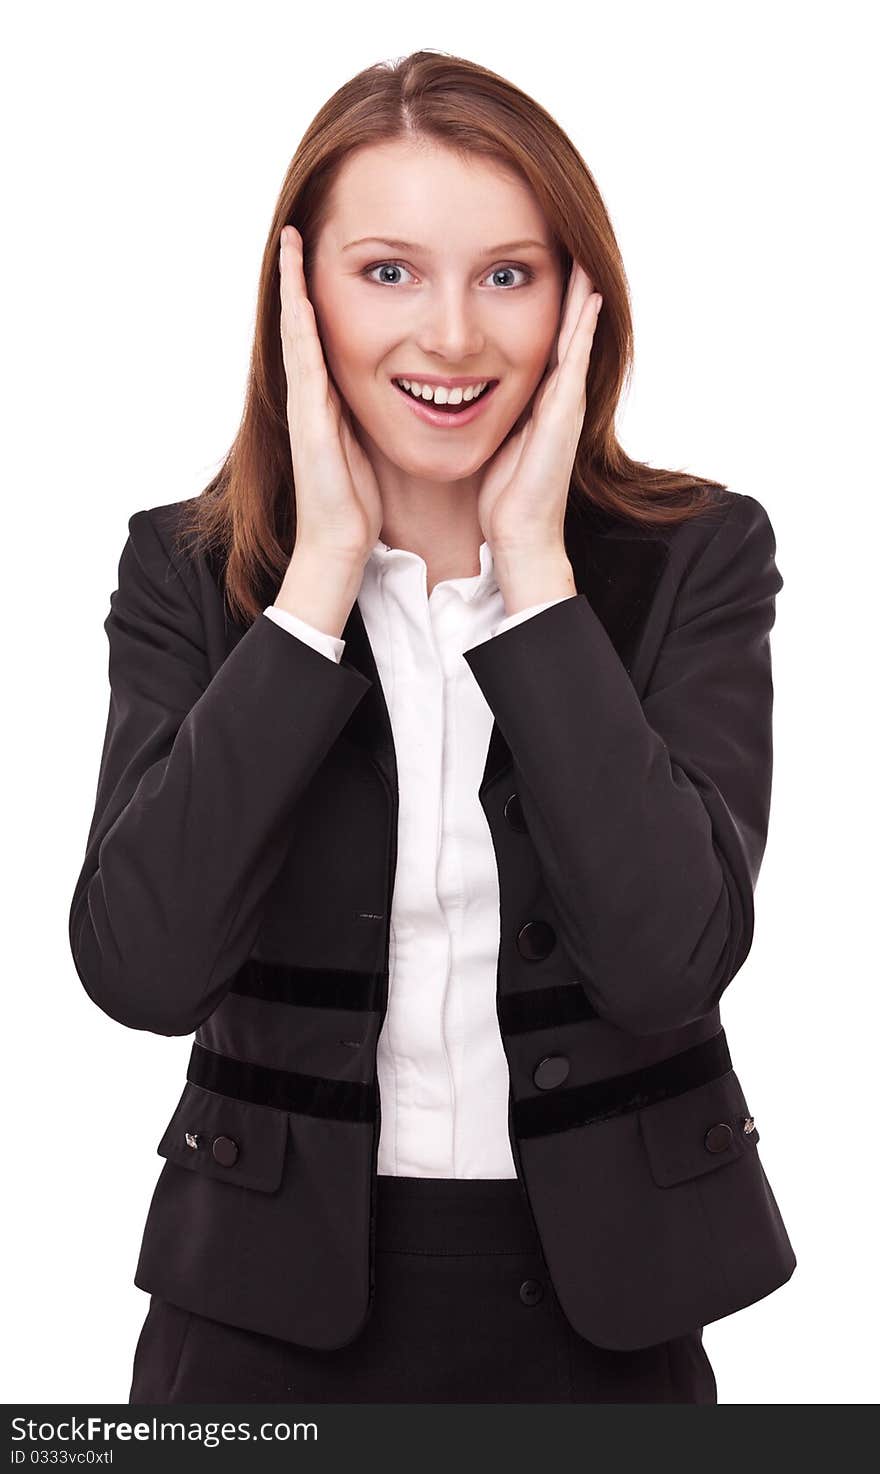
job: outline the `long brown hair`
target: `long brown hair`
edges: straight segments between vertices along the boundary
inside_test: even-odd
[[[539,104],[502,77],[465,59],[435,50],[420,50],[401,60],[371,65],[340,87],[313,118],[288,168],[266,240],[259,282],[254,339],[243,414],[237,434],[217,475],[186,507],[179,535],[222,561],[226,600],[234,617],[248,625],[272,599],[287,569],[295,538],[295,498],[280,331],[279,249],[281,229],[289,222],[302,234],[306,277],[329,206],[329,193],[339,170],[356,149],[400,139],[437,142],[465,156],[478,155],[514,168],[530,187],[549,222],[566,280],[573,258],[583,264],[604,300],[591,351],[586,414],[573,468],[569,506],[583,500],[613,515],[644,525],[675,524],[703,510],[721,483],[689,473],[655,468],[631,459],[617,441],[614,424],[618,401],[632,374],[633,334],[628,285],[612,224],[589,169],[563,130]]]

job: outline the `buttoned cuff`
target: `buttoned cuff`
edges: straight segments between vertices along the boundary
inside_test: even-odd
[[[272,604],[264,609],[263,613],[288,632],[338,664],[344,651],[345,641],[313,626],[290,612]]]

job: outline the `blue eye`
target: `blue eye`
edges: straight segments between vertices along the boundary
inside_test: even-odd
[[[522,272],[525,278],[525,282],[509,287],[505,287],[504,290],[516,290],[519,285],[526,285],[534,278],[535,272],[527,266],[510,263],[491,269],[490,276],[506,272]],[[396,261],[383,261],[364,268],[361,275],[369,279],[372,273],[380,269],[388,269],[407,272],[410,270],[403,263]],[[396,282],[383,282],[377,281],[376,285],[393,286],[399,284]]]

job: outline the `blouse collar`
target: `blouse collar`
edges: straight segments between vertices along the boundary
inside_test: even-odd
[[[480,596],[494,593],[498,589],[490,544],[484,540],[479,547],[480,570],[478,574],[444,580],[434,588],[444,587],[455,591],[468,603]],[[427,563],[420,555],[412,551],[392,547],[380,539],[375,544],[369,556],[368,563],[375,573],[393,574],[395,567],[404,572],[409,565],[420,567],[427,579]]]

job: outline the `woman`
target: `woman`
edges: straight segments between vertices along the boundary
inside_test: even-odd
[[[772,529],[761,504],[702,478],[633,463],[616,442],[613,417],[632,353],[626,283],[613,232],[590,174],[554,121],[508,82],[464,60],[426,52],[354,77],[316,116],[288,172],[266,245],[246,415],[223,470],[199,498],[134,513],[109,614],[111,706],[87,854],[71,906],[71,949],[88,995],[120,1023],[170,1036],[196,1032],[184,1092],[157,1149],[163,1157],[134,1280],[152,1299],[136,1351],[130,1401],[717,1402],[702,1326],[766,1295],[790,1278],[795,1257],[756,1151],[758,1134],[729,1055],[717,1003],[751,946],[753,890],[767,836],[772,748],[769,637],[780,578]]]

